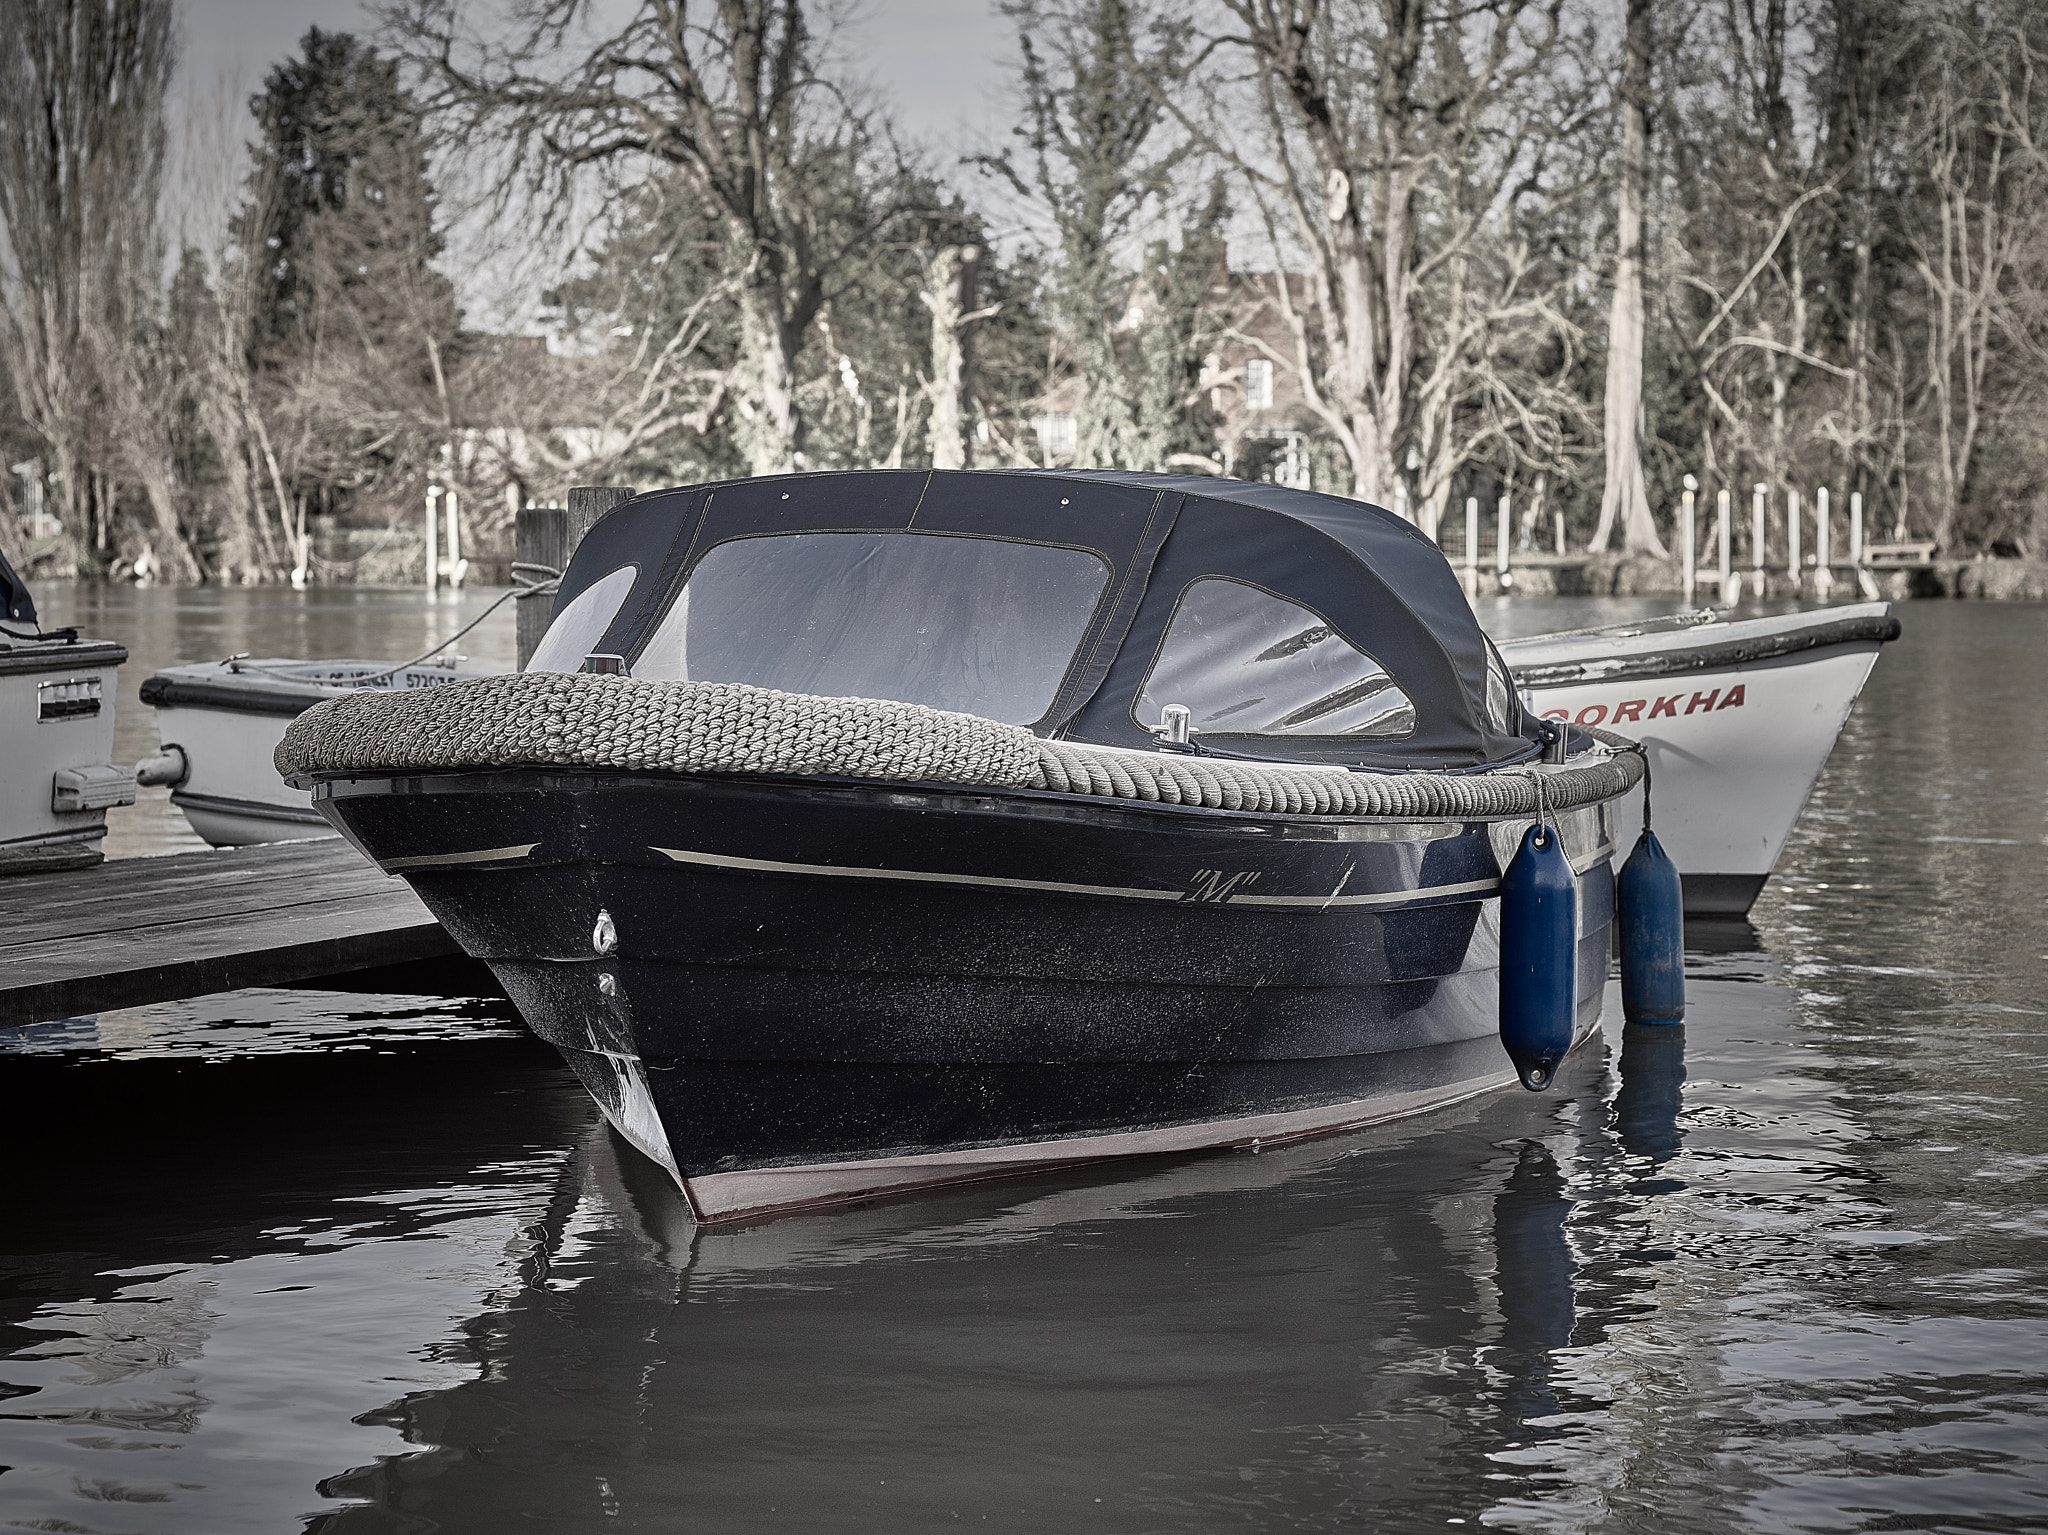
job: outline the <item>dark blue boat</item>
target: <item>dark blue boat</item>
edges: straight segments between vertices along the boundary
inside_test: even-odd
[[[1515,1081],[1498,1039],[1500,870],[1542,802],[1579,879],[1576,1032],[1597,1022],[1613,905],[1607,806],[1640,770],[1588,736],[1545,744],[1435,546],[1380,508],[1262,484],[1126,474],[878,471],[755,480],[643,494],[596,524],[563,580],[551,628],[527,674],[322,704],[292,725],[278,763],[366,854],[408,879],[465,950],[491,964],[535,1030],[563,1052],[621,1133],[672,1173],[702,1218],[736,1216],[1109,1156],[1260,1143],[1411,1114]]]

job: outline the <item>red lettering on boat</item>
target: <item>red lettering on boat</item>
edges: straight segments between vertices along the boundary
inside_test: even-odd
[[[1640,699],[1624,701],[1617,706],[1614,718],[1617,724],[1625,722],[1640,722],[1642,713],[1647,701]]]
[[[1703,693],[1695,692],[1685,712],[1689,715],[1695,712],[1712,712],[1716,701],[1719,696],[1719,689]]]
[[[1717,708],[1722,710],[1742,706],[1745,702],[1746,685],[1738,683],[1729,689]]]
[[[1652,719],[1663,716],[1677,717],[1676,705],[1685,696],[1682,692],[1666,698],[1658,698],[1653,703],[1648,717]]]
[[[1599,725],[1605,720],[1608,712],[1607,706],[1600,704],[1593,704],[1581,709],[1576,716],[1576,723],[1584,725]]]

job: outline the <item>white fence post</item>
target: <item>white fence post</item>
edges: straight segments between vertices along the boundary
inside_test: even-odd
[[[1831,590],[1833,578],[1831,568],[1831,492],[1826,486],[1816,491],[1816,566],[1815,585],[1817,594],[1825,598]]]
[[[438,509],[441,488],[437,483],[427,486],[425,517],[425,588],[430,593],[437,591],[439,551]]]
[[[1511,585],[1510,563],[1512,546],[1511,523],[1511,498],[1504,494],[1498,500],[1497,571],[1500,586],[1505,589]]]
[[[459,591],[466,575],[467,563],[461,552],[459,494],[452,488],[445,493],[444,503],[448,560],[448,575],[451,589]]]
[[[1788,547],[1787,556],[1787,572],[1793,584],[1793,593],[1797,596],[1801,575],[1801,536],[1802,532],[1799,497],[1797,490],[1787,491],[1786,518]]]
[[[1733,574],[1731,528],[1732,516],[1731,493],[1724,487],[1717,494],[1717,536],[1718,570],[1722,605],[1733,606],[1740,598],[1739,578]]]
[[[1468,497],[1466,504],[1464,559],[1467,589],[1476,595],[1477,587],[1478,533],[1478,502],[1476,497]]]
[[[1680,540],[1682,547],[1682,579],[1685,602],[1689,605],[1694,601],[1696,586],[1696,497],[1694,477],[1687,474],[1682,494]]]
[[[1759,481],[1753,489],[1752,547],[1752,570],[1756,580],[1756,596],[1761,597],[1763,593],[1762,577],[1765,565],[1766,533],[1766,508],[1767,486]]]

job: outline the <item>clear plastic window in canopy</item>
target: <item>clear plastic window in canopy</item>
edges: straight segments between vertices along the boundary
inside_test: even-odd
[[[1031,724],[1046,714],[1110,578],[1103,558],[1087,550],[972,537],[904,532],[811,533],[738,538],[716,546],[701,559],[631,670],[641,678],[745,683],[794,693],[910,702],[1015,724]]]
[[[1208,577],[1191,584],[1182,595],[1135,709],[1140,725],[1157,729],[1164,705],[1186,705],[1196,730],[1224,734],[1398,738],[1412,733],[1417,719],[1412,701],[1380,663],[1348,642],[1314,611],[1239,581]]]
[[[626,564],[596,580],[555,615],[526,668],[530,672],[575,672],[581,669],[587,655],[594,651],[620,610],[637,579],[638,565]]]

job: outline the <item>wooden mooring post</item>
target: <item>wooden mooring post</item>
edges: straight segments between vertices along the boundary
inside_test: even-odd
[[[565,572],[584,536],[602,516],[637,493],[633,487],[577,487],[570,489],[567,507],[529,507],[518,512],[515,527],[515,561],[532,569],[525,573],[539,577],[543,571]],[[537,597],[518,601],[516,639],[518,668],[524,670],[552,620],[555,604],[552,597]]]
[[[523,507],[515,518],[515,563],[523,569],[514,573],[532,580],[544,579],[544,571],[560,572],[567,566],[567,510],[559,507]],[[524,671],[552,619],[553,598],[537,596],[516,601],[516,651],[518,668]]]

